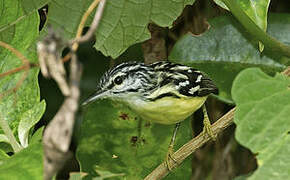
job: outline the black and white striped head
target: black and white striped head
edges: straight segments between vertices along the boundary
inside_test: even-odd
[[[110,99],[123,100],[130,96],[142,96],[142,93],[147,91],[156,86],[156,80],[157,78],[152,67],[148,66],[143,63],[133,62],[129,62],[127,63],[123,63],[116,66],[111,69],[104,74],[101,78],[97,87],[96,93],[83,103],[84,105],[88,103],[97,99],[110,98]]]
[[[217,88],[211,79],[210,79],[203,73],[190,67],[165,61],[162,61],[147,65],[143,63],[131,62],[127,63],[123,63],[113,68],[104,74],[98,85],[96,93],[83,103],[84,105],[97,99],[104,98],[108,98],[127,102],[134,98],[146,101],[152,101],[169,96],[173,96],[177,98],[182,97],[207,96],[211,93],[216,93],[218,92]]]

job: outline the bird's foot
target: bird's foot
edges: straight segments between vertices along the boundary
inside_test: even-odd
[[[206,120],[205,118],[204,123],[204,125],[203,132],[202,132],[204,137],[208,136],[207,135],[214,141],[216,140],[217,136],[215,135],[214,134],[211,127],[210,121],[208,119]]]
[[[168,169],[170,171],[174,168],[174,164],[172,164],[172,160],[175,164],[179,164],[177,160],[173,157],[174,151],[173,146],[169,146],[168,151],[166,155],[166,157],[165,162]]]

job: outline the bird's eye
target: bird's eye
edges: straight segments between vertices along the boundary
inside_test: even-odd
[[[117,76],[114,80],[114,83],[118,85],[119,85],[123,82],[123,78],[121,76]]]

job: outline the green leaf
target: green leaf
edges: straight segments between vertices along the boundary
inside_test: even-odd
[[[111,178],[116,177],[124,176],[124,174],[120,173],[116,174],[102,168],[98,166],[96,166],[96,170],[94,170],[98,173],[96,174],[99,174],[99,177],[96,177],[92,179],[94,180],[102,180]]]
[[[9,156],[10,155],[6,154],[6,152],[0,149],[0,165],[3,164],[3,160],[5,160],[9,158]]]
[[[0,161],[0,179],[13,179],[32,180],[36,180],[43,179],[43,163],[42,161],[43,157],[42,144],[41,145],[40,143],[29,146],[11,157],[2,161],[2,164]]]
[[[8,122],[13,132],[17,132],[16,130],[23,113],[32,108],[36,104],[38,104],[40,98],[37,75],[38,76],[38,68],[33,68],[28,71],[27,76],[22,83],[17,86],[17,83],[20,82],[24,75],[24,71],[9,75],[8,75],[0,79],[0,94],[4,93],[16,87],[19,87],[16,91],[5,95],[1,100],[0,107],[1,116]],[[39,18],[37,10],[26,15],[20,4],[16,8],[15,4],[10,6],[14,8],[4,9],[7,5],[2,1],[6,6],[0,6],[0,11],[5,13],[6,17],[0,19],[5,19],[6,24],[4,28],[0,29],[0,40],[9,44],[13,47],[18,50],[32,62],[36,62],[37,58],[35,50],[30,48],[35,45],[39,32],[38,33]],[[6,72],[22,65],[22,61],[9,51],[1,47],[0,50],[0,73]],[[15,22],[14,23],[15,18],[14,17],[15,13],[22,17]],[[0,134],[4,134],[1,128],[0,129]]]
[[[18,130],[18,137],[22,146],[25,147],[29,146],[28,145],[29,132],[32,127],[39,121],[43,114],[45,110],[45,107],[46,105],[44,100],[39,103],[34,105],[33,108],[23,113],[19,123]]]
[[[22,0],[20,1],[23,9],[25,13],[30,13],[28,12],[34,11],[39,9],[49,2],[51,0]]]
[[[233,179],[234,180],[247,180],[250,176],[251,175],[253,174],[251,173],[248,174],[239,176],[238,176]]]
[[[42,127],[37,129],[36,131],[32,136],[30,140],[30,143],[28,144],[40,143],[42,139],[44,128],[44,126],[42,126]]]
[[[248,148],[254,153],[257,154],[258,168],[248,179],[254,179],[252,180],[263,179],[285,179],[289,178],[290,170],[290,159],[288,158],[290,153],[290,138],[289,134],[290,128],[290,106],[289,102],[290,98],[290,92],[289,88],[290,84],[290,79],[283,75],[278,74],[274,77],[270,77],[257,68],[251,68],[243,71],[238,75],[234,82],[232,92],[233,98],[237,104],[237,108],[234,119],[237,126],[235,136],[239,143]]]
[[[87,174],[88,173],[78,172],[73,172],[69,174],[71,175],[70,176],[69,180],[82,180]]]
[[[222,0],[214,0],[215,3],[221,7],[229,11],[228,7],[224,4]]]
[[[261,55],[252,39],[244,30],[242,26],[231,16],[220,16],[222,17],[215,18],[209,21],[211,28],[206,32],[200,36],[196,36],[189,34],[186,35],[177,42],[170,53],[169,59],[170,61],[183,64],[188,65],[206,72],[216,83],[220,91],[219,95],[224,101],[232,102],[230,90],[235,76],[242,70],[248,67],[259,67],[268,73],[273,74],[277,71],[281,71],[285,66],[274,61],[279,57],[271,57],[266,53]],[[290,43],[290,36],[287,32],[290,26],[290,15],[277,14],[269,17],[269,33],[276,37],[278,39],[286,43]]]
[[[124,107],[117,106],[113,106],[105,100],[91,104],[86,110],[81,127],[81,135],[79,145],[77,151],[77,157],[80,163],[82,172],[88,172],[91,177],[99,177],[95,170],[96,165],[115,173],[124,173],[126,179],[142,179],[161,163],[165,160],[165,158],[173,131],[174,125],[170,126],[166,125],[143,123],[142,128],[142,141],[139,136],[140,143],[135,142],[133,137],[138,135],[138,121],[134,115]],[[175,150],[192,138],[192,133],[190,123],[188,120],[182,123],[177,135]],[[180,167],[167,176],[167,179],[189,179],[191,176],[191,162],[189,158]]]
[[[139,42],[142,42],[150,38],[150,34],[147,28],[148,23],[153,22],[163,27],[170,27],[175,19],[180,15],[184,7],[189,4],[193,4],[196,0],[135,0],[131,1],[123,0],[111,0],[106,3],[103,15],[96,33],[96,43],[95,45],[96,49],[101,51],[104,55],[116,58],[130,46]],[[79,22],[83,14],[92,0],[62,0],[60,1],[51,1],[49,4],[48,23],[53,25],[57,29],[61,29],[64,31],[63,36],[67,38],[71,38],[75,36]],[[71,18],[71,21],[66,20]]]
[[[6,135],[2,134],[0,134],[0,142],[10,143],[9,142],[9,141]]]

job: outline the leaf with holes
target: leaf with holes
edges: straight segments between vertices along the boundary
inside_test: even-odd
[[[256,180],[270,179],[274,180],[279,179],[288,179],[290,172],[290,161],[289,157],[290,151],[290,136],[288,132],[290,131],[290,89],[290,78],[280,74],[278,74],[274,77],[270,77],[257,68],[251,68],[243,71],[238,75],[233,84],[232,92],[233,98],[238,106],[234,117],[234,121],[237,126],[235,136],[238,142],[250,149],[255,154],[257,154],[258,164],[258,169],[247,179]]]
[[[173,22],[181,13],[184,7],[189,4],[193,4],[196,0],[134,0],[130,1],[124,0],[107,0],[103,15],[96,33],[96,40],[95,47],[105,55],[115,58],[125,51],[129,46],[146,40],[150,38],[150,34],[147,28],[148,23],[153,22],[160,26],[165,27],[171,26]],[[51,1],[49,4],[48,23],[53,25],[57,29],[62,29],[64,37],[71,38],[75,36],[80,19],[92,1],[90,0],[60,0],[58,1]],[[92,19],[93,14],[90,18]]]

